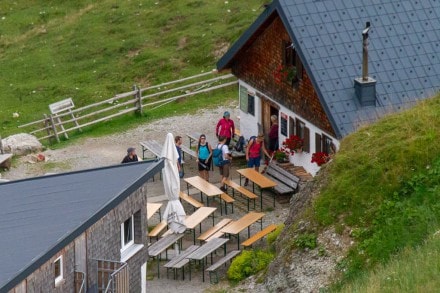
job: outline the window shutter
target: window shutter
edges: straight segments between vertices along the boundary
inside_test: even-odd
[[[295,135],[299,136],[301,132],[301,122],[297,117],[295,120],[296,129],[295,130]]]
[[[301,61],[298,55],[296,55],[296,62],[297,76],[298,79],[302,79],[303,75],[303,66]]]
[[[322,138],[320,134],[316,133],[315,134],[315,152],[321,152],[322,150]]]
[[[289,136],[294,135],[295,133],[295,122],[294,118],[290,117],[289,118]]]
[[[305,127],[304,128],[304,145],[303,150],[306,152],[310,152],[310,132],[309,128]]]

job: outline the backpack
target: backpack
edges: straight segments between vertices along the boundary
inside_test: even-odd
[[[243,136],[240,136],[235,146],[236,147],[234,147],[237,152],[243,152],[244,150],[245,140]]]
[[[218,144],[216,148],[213,151],[213,162],[215,166],[219,167],[223,166],[225,160],[223,160],[223,158],[222,149],[224,145],[223,146],[222,144],[220,149],[219,146],[221,144]]]

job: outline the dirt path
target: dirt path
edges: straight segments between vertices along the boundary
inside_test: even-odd
[[[137,148],[138,155],[141,155],[141,150],[139,142],[150,139],[154,139],[160,142],[164,141],[166,133],[170,132],[176,135],[181,135],[184,139],[184,143],[188,145],[188,139],[185,134],[196,132],[205,133],[209,137],[214,137],[215,130],[215,126],[218,120],[226,110],[231,111],[231,118],[238,123],[237,118],[238,110],[234,103],[229,108],[224,107],[208,110],[201,110],[196,114],[192,115],[176,116],[166,118],[147,124],[143,124],[124,133],[120,133],[94,138],[87,138],[81,139],[62,149],[46,150],[44,153],[47,159],[47,163],[41,163],[31,164],[26,157],[19,158],[10,171],[2,174],[2,178],[13,180],[30,177],[43,175],[50,172],[54,173],[99,167],[120,163],[126,152],[127,147],[132,146]],[[210,143],[214,144],[215,140]]]

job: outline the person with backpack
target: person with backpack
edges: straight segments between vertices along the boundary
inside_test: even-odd
[[[265,146],[264,141],[264,136],[261,132],[257,137],[254,136],[250,138],[250,139],[246,148],[246,155],[247,167],[250,168],[254,167],[257,172],[259,172],[259,168],[261,163],[262,155],[262,151],[266,156],[270,157],[270,156]],[[248,179],[246,179],[244,185],[247,186],[248,184]]]
[[[216,147],[213,151],[213,161],[215,166],[219,167],[219,169],[221,177],[221,185],[220,189],[225,192],[227,191],[227,186],[225,183],[229,176],[230,166],[232,159],[232,157],[229,151],[229,147],[226,144],[227,138],[224,136],[219,136],[219,141]]]
[[[226,140],[225,144],[229,147],[231,139],[234,135],[235,131],[235,127],[234,122],[230,117],[230,113],[228,111],[224,111],[223,118],[218,121],[216,128],[216,135],[219,139],[221,135],[222,136],[226,137],[227,140]]]
[[[209,171],[211,163],[212,152],[212,148],[210,144],[206,141],[206,136],[202,133],[199,138],[199,139],[196,151],[197,157],[198,168],[200,176],[204,179],[209,182]]]

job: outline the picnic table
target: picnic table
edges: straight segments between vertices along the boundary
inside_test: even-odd
[[[148,151],[152,153],[155,157],[155,158],[159,158],[161,155],[163,147],[164,146],[155,140],[147,140],[149,141],[144,141],[140,142],[140,144],[142,148],[142,157],[144,161],[145,159],[145,153]]]
[[[242,176],[248,179],[252,182],[252,190],[254,193],[255,185],[256,184],[259,186],[260,190],[260,201],[261,211],[263,208],[263,200],[262,193],[263,189],[271,188],[276,187],[277,183],[266,177],[258,172],[253,168],[248,168],[244,169],[240,169],[236,171],[240,174],[240,186],[241,184]],[[274,208],[275,206],[275,195],[273,199],[274,203]]]
[[[186,257],[190,260],[189,268],[190,276],[190,280],[191,278],[191,260],[195,260],[201,261],[202,265],[202,277],[203,283],[205,280],[205,259],[210,253],[211,255],[211,264],[213,263],[213,259],[212,254],[215,251],[223,245],[224,247],[224,253],[226,256],[226,243],[230,240],[226,238],[215,238],[201,246]]]
[[[260,221],[261,228],[262,230],[262,218],[263,218],[265,214],[264,213],[250,212],[241,218],[236,221],[234,221],[224,227],[220,230],[223,233],[231,235],[237,235],[238,249],[240,249],[240,232],[247,228],[248,230],[248,239],[250,236],[250,226],[256,222]]]
[[[193,240],[195,245],[195,229],[199,224],[199,230],[201,234],[201,222],[211,215],[212,213],[213,226],[214,224],[214,217],[213,213],[217,209],[213,207],[200,207],[200,208],[196,210],[193,214],[189,215],[185,220],[185,224],[188,230],[192,230],[193,232]]]
[[[9,170],[11,165],[12,158],[12,154],[0,154],[0,167],[4,168]]]
[[[209,198],[217,196],[221,197],[223,191],[221,190],[216,186],[208,182],[199,176],[195,176],[193,177],[185,178],[184,180],[187,184],[187,190],[189,195],[189,185],[190,185],[199,190],[201,194],[201,199],[203,203],[203,195],[204,193],[207,197],[207,206],[209,206]]]
[[[148,247],[148,256],[153,258],[157,258],[157,264],[158,278],[160,278],[160,269],[159,265],[160,259],[161,254],[165,251],[172,245],[180,240],[184,237],[184,233],[180,233],[182,234],[170,234],[160,239]]]
[[[160,221],[162,221],[160,209],[162,205],[162,203],[147,203],[147,220],[149,220],[158,210],[159,212],[159,217]]]

